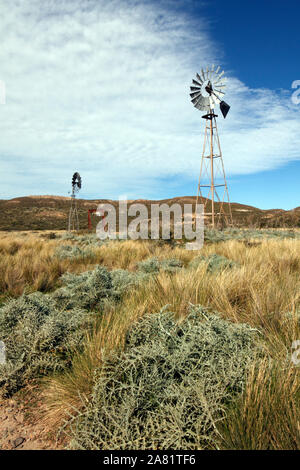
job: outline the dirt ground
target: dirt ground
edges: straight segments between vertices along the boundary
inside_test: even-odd
[[[52,450],[50,449],[57,450],[63,448],[62,445],[57,442],[55,438],[50,438],[45,430],[45,426],[25,408],[26,407],[17,401],[12,399],[8,399],[6,400],[0,400],[0,450]]]

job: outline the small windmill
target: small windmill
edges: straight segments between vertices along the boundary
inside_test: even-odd
[[[79,230],[79,221],[77,209],[77,204],[76,195],[79,191],[81,188],[81,178],[79,173],[76,171],[73,175],[72,180],[72,188],[71,201],[71,205],[69,213],[68,226],[68,231],[77,230]]]
[[[196,212],[198,203],[203,203],[204,207],[204,215],[209,221],[212,227],[223,225],[232,225],[232,215],[227,184],[216,119],[219,116],[214,113],[215,105],[219,106],[223,116],[225,118],[230,108],[228,104],[223,101],[224,91],[226,86],[224,74],[224,71],[220,72],[220,67],[215,68],[213,64],[210,70],[208,66],[205,72],[202,68],[200,74],[196,73],[196,79],[193,80],[190,89],[191,100],[194,106],[198,109],[207,113],[202,116],[206,121],[203,150],[201,162],[196,203]],[[216,210],[215,202],[218,202],[218,210]],[[211,198],[211,209],[209,208],[210,203]]]

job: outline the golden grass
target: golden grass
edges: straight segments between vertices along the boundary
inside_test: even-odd
[[[43,389],[43,420],[48,427],[58,427],[67,413],[82,406],[82,401],[87,400],[91,392],[94,369],[101,365],[102,356],[123,347],[126,333],[131,324],[145,314],[157,312],[165,306],[176,313],[179,318],[186,315],[190,304],[200,304],[220,313],[223,317],[235,322],[246,322],[260,330],[266,347],[266,353],[272,362],[272,367],[268,361],[261,363],[259,368],[254,366],[248,380],[246,389],[237,409],[232,409],[222,429],[224,434],[224,448],[295,448],[296,439],[289,446],[284,436],[299,431],[299,414],[295,410],[297,399],[297,369],[282,367],[290,351],[292,341],[300,338],[298,314],[300,307],[300,240],[264,240],[260,243],[250,245],[234,240],[204,246],[200,253],[147,241],[109,242],[99,247],[94,247],[94,260],[59,261],[52,256],[57,245],[72,243],[65,240],[42,240],[35,234],[17,237],[13,235],[0,238],[0,291],[16,295],[21,294],[26,286],[33,290],[50,290],[56,286],[60,275],[65,271],[78,272],[91,269],[94,264],[102,264],[111,269],[121,268],[135,271],[137,262],[155,256],[160,259],[175,258],[182,260],[185,267],[195,256],[216,253],[239,263],[237,267],[214,273],[208,273],[204,264],[195,269],[182,269],[171,274],[162,272],[139,287],[132,290],[124,297],[121,303],[109,309],[88,336],[82,353],[75,353],[72,369],[66,373],[46,378]],[[269,417],[265,429],[263,420],[264,413]],[[283,397],[284,404],[280,403],[280,396]]]
[[[64,412],[72,407],[81,407],[81,396],[88,397],[91,391],[94,369],[101,364],[103,353],[107,353],[123,347],[125,336],[130,325],[144,314],[156,312],[167,305],[168,310],[175,312],[179,318],[187,314],[190,304],[199,304],[220,312],[223,317],[235,322],[246,322],[261,330],[269,355],[280,362],[285,359],[290,349],[292,341],[300,337],[299,327],[296,312],[300,302],[299,254],[300,241],[267,241],[258,246],[249,248],[236,241],[231,241],[216,245],[210,245],[203,248],[203,254],[217,253],[226,256],[240,263],[240,267],[213,274],[207,274],[205,265],[200,265],[198,269],[190,269],[180,270],[172,274],[162,272],[138,288],[131,291],[120,304],[111,309],[106,319],[97,326],[87,340],[84,352],[75,356],[72,370],[67,374],[48,379],[46,390],[46,417],[55,423],[59,422]],[[142,242],[140,247],[134,247],[132,242],[125,242],[114,248],[110,261],[111,266],[131,267],[130,263],[126,265],[124,250],[130,248],[135,255],[135,262],[148,254],[150,249],[147,242]],[[177,257],[186,262],[197,254],[178,248],[174,250],[155,247],[150,256],[167,257]],[[105,249],[105,256],[109,254],[109,244]],[[291,312],[290,316],[285,314]]]
[[[92,246],[92,252],[93,256],[80,259],[59,259],[53,255],[57,246],[68,244],[74,244],[73,240],[50,239],[42,239],[40,233],[25,233],[5,232],[0,235],[0,296],[19,296],[26,290],[48,292],[57,287],[57,281],[64,272],[81,272],[91,269],[97,264],[105,265],[109,269],[123,269],[134,270],[138,262],[155,255],[161,258],[178,257],[186,264],[194,255],[186,250],[178,249],[173,250],[167,246],[162,251],[156,242],[146,241],[137,242],[130,240],[122,242],[111,241],[101,246]]]
[[[278,363],[266,359],[256,364],[252,365],[243,395],[233,405],[229,411],[226,418],[219,428],[222,439],[220,444],[222,449],[257,450],[298,450],[300,446],[300,432],[299,379],[296,368],[289,365],[285,367]]]

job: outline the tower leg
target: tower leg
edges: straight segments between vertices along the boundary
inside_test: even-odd
[[[71,205],[69,213],[68,224],[68,229],[69,233],[70,231],[79,230],[79,220],[77,208],[77,202],[74,194],[72,194]]]

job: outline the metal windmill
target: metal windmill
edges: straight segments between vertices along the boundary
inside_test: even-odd
[[[71,201],[71,205],[69,213],[68,226],[68,231],[77,230],[79,230],[79,221],[77,209],[77,204],[76,195],[79,191],[81,188],[81,178],[79,173],[76,171],[73,175],[72,180],[72,188]]]
[[[224,71],[220,72],[220,66],[216,67],[213,64],[210,70],[208,66],[205,72],[202,68],[201,71],[192,82],[190,97],[193,105],[198,109],[207,113],[202,116],[206,121],[203,150],[201,162],[196,203],[196,211],[198,203],[204,204],[204,216],[211,223],[212,227],[223,225],[232,225],[232,215],[227,184],[216,119],[217,116],[214,111],[215,105],[219,106],[224,118],[225,118],[230,108],[228,104],[223,101],[224,91],[226,84],[226,80],[224,76]]]

